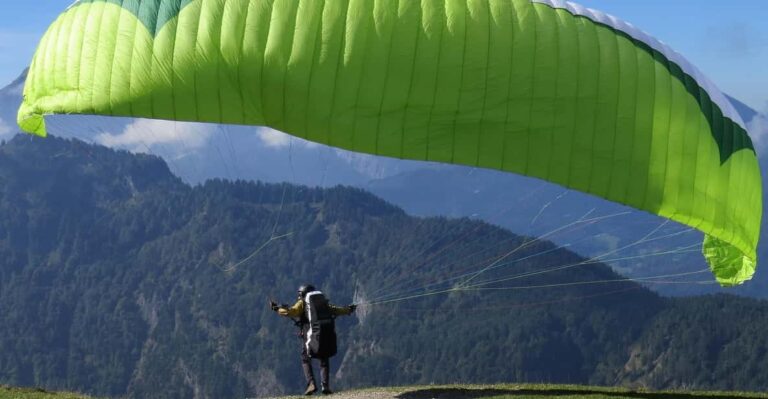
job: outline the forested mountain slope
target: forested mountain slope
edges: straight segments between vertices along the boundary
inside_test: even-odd
[[[523,274],[584,262],[576,253],[468,219],[416,218],[361,190],[341,187],[322,189],[243,182],[211,181],[193,188],[171,174],[163,161],[151,156],[130,154],[71,140],[18,136],[0,148],[0,383],[77,391],[109,396],[201,398],[247,397],[298,391],[302,386],[294,326],[267,309],[267,298],[291,302],[300,283],[314,282],[339,304],[380,299],[379,304],[360,307],[358,317],[339,319],[340,353],[334,360],[336,386],[347,387],[424,383],[537,381],[752,390],[768,390],[768,337],[760,333],[768,327],[768,302],[725,296],[667,300],[632,282],[533,288],[542,285],[622,279],[606,265],[587,264],[522,278]],[[519,287],[508,291],[455,291],[381,304],[385,299],[444,290],[473,278],[448,279],[481,270],[523,243],[530,243],[505,260],[514,262],[476,276],[473,283],[518,276],[515,280],[483,287]]]

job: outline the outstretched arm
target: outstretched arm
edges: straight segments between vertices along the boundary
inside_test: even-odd
[[[303,301],[299,300],[291,307],[282,306],[278,306],[274,303],[271,308],[281,316],[295,318],[299,317],[303,314],[304,310]]]
[[[330,305],[332,313],[337,316],[348,315],[350,315],[356,310],[357,306],[355,305],[350,305],[345,307],[341,307],[333,305]]]

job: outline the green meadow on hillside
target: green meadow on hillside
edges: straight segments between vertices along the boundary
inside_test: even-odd
[[[693,399],[748,398],[768,398],[768,394],[740,392],[670,391],[655,392],[622,388],[614,388],[570,385],[528,384],[504,384],[500,385],[461,385],[377,388],[350,391],[337,393],[333,397],[339,399],[431,399],[435,398],[448,399],[543,399],[547,398],[568,399]],[[292,396],[291,398],[299,398],[303,396]]]
[[[52,392],[41,389],[33,388],[17,388],[0,385],[0,399],[90,399],[90,397],[85,396],[73,393],[59,392]]]
[[[335,393],[332,397],[338,399],[431,399],[435,398],[450,399],[543,399],[547,398],[570,399],[698,399],[743,398],[768,398],[768,394],[737,392],[670,391],[664,392],[638,391],[621,388],[613,388],[570,385],[527,384],[521,385],[508,385],[465,385],[375,388]],[[0,386],[0,399],[94,399],[90,397],[72,393],[60,393],[32,388],[17,388]],[[301,398],[305,396],[290,396],[282,399]]]

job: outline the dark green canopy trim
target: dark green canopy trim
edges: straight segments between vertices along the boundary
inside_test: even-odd
[[[586,16],[574,14],[563,8],[555,8],[558,10],[567,11],[577,18],[583,19],[602,27],[609,29],[618,35],[634,43],[635,46],[651,55],[660,65],[664,66],[674,78],[683,83],[687,90],[697,101],[711,128],[711,134],[719,149],[721,165],[723,164],[736,152],[747,149],[755,153],[755,149],[751,139],[745,129],[737,123],[726,116],[720,108],[711,98],[709,94],[694,77],[684,71],[683,68],[647,43],[634,37],[628,33],[612,26],[592,19]],[[550,5],[546,3],[537,3],[544,5]]]
[[[162,28],[170,21],[176,17],[184,7],[191,3],[194,0],[80,0],[75,6],[82,4],[86,4],[98,2],[105,2],[118,5],[137,16],[138,20],[156,37]]]

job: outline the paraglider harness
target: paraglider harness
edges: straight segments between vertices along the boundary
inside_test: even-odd
[[[329,358],[334,356],[337,352],[337,338],[335,330],[335,317],[329,302],[323,293],[319,291],[313,291],[306,294],[302,299],[304,303],[304,312],[302,316],[298,318],[292,318],[293,322],[299,329],[298,336],[303,342],[307,355],[313,358]]]

